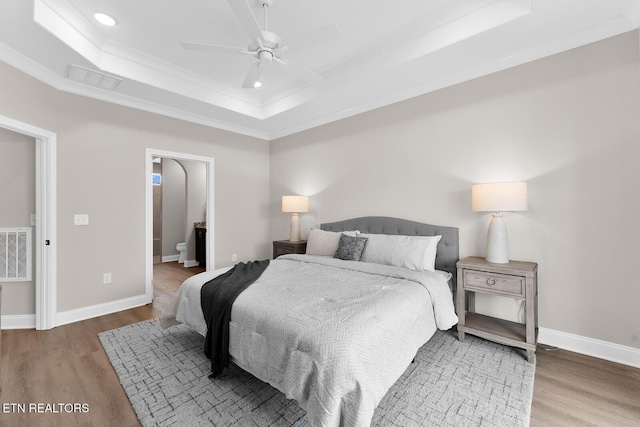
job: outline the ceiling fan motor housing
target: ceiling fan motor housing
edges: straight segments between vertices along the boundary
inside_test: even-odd
[[[278,48],[281,38],[276,34],[269,31],[261,31],[263,39],[262,41],[255,39],[248,45],[248,51],[255,53],[256,56],[261,59],[271,60],[275,56],[273,50]]]
[[[261,61],[263,60],[272,61],[274,56],[273,52],[269,49],[263,49],[258,53],[258,57]]]

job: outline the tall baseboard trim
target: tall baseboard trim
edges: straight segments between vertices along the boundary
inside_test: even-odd
[[[59,326],[76,322],[133,308],[148,304],[151,302],[145,295],[141,295],[110,302],[72,310],[57,313],[56,320],[56,326]]]
[[[36,325],[35,313],[30,315],[4,315],[1,317],[2,327],[3,330],[16,329],[35,329]]]
[[[145,305],[151,302],[147,299],[145,295],[132,297],[106,303],[91,306],[57,313],[56,318],[56,326],[59,326],[109,314]],[[2,315],[1,320],[3,330],[18,329],[36,329],[36,323],[35,314],[29,315]]]
[[[174,262],[179,260],[179,254],[175,254],[177,255],[172,255],[164,256],[162,257],[162,261],[163,263],[168,262]]]
[[[545,328],[539,328],[538,342],[540,343],[560,348],[582,354],[638,368],[640,368],[640,349],[626,346],[582,336]]]

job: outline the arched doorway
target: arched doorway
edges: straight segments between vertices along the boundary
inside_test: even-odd
[[[208,229],[206,235],[206,265],[208,270],[214,269],[214,247],[213,243],[215,234],[214,225],[214,160],[213,158],[153,149],[148,148],[146,151],[146,174],[146,243],[147,247],[146,266],[146,289],[145,296],[149,303],[153,298],[153,185],[152,181],[153,175],[153,159],[157,157],[176,160],[180,163],[197,162],[203,162],[205,169],[206,193],[206,212],[205,216]]]

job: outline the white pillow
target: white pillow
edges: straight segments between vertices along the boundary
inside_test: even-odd
[[[333,232],[312,228],[307,239],[306,255],[312,255],[329,256],[333,257],[338,247],[340,236],[342,233],[338,232]],[[358,231],[348,231],[343,233],[354,237],[355,237]]]
[[[434,271],[437,245],[442,236],[412,236],[400,235],[366,234],[360,234],[369,239],[366,245],[362,255],[361,261],[396,266],[414,270],[421,270]]]
[[[420,238],[427,239],[429,243],[424,255],[424,270],[431,271],[435,271],[435,262],[437,254],[437,246],[442,237],[440,234],[435,236],[415,236]]]

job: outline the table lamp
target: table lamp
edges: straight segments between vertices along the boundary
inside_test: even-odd
[[[301,236],[299,220],[299,213],[303,213],[308,212],[308,197],[304,196],[282,196],[282,212],[288,213],[292,213],[290,224],[290,232],[289,241],[293,242],[297,242],[301,241]]]
[[[527,210],[527,182],[500,182],[496,183],[477,184],[472,186],[472,207],[473,211],[489,211],[493,212],[487,235],[487,249],[486,260],[491,263],[497,263],[502,264],[509,263],[507,230],[503,217],[502,212],[509,211],[523,211]]]

